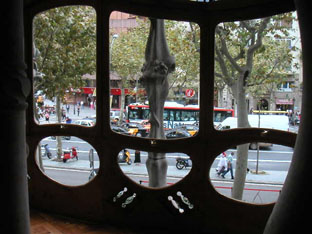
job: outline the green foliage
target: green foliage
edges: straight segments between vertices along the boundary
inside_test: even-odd
[[[111,41],[110,46],[112,70],[116,72],[123,80],[126,85],[127,81],[135,80],[136,77],[140,75],[141,69],[144,63],[144,59],[145,49],[148,33],[149,28],[147,22],[146,24],[146,19],[144,20],[137,18],[137,27],[129,29],[128,31],[125,31],[118,34],[118,37],[113,39],[113,35],[110,36]]]
[[[38,67],[38,71],[43,73],[44,77],[37,86],[50,98],[57,96],[62,98],[70,88],[75,89],[83,87],[82,74],[95,74],[95,67],[96,57],[95,59],[96,35],[95,12],[91,7],[79,6],[71,6],[67,7],[55,8],[39,14],[35,17],[33,22],[34,32],[34,46],[40,51],[40,55],[36,59]]]
[[[297,49],[294,47],[289,47],[289,42],[295,38],[291,38],[292,24],[294,20],[292,13],[287,13],[269,18],[250,20],[238,22],[228,22],[219,24],[216,29],[216,45],[215,56],[216,60],[215,67],[215,81],[218,87],[222,88],[226,85],[234,87],[241,73],[246,69],[251,71],[247,81],[248,91],[253,95],[260,96],[273,90],[285,75],[291,71],[293,60],[294,59],[293,52]],[[260,93],[259,88],[260,84],[262,88]]]
[[[193,37],[193,33],[188,23],[172,21],[165,21],[166,37],[170,52],[176,58],[176,67],[175,72],[172,73],[169,79],[170,87],[193,87],[198,85],[199,63],[199,55],[197,47],[196,49],[197,42],[194,44]],[[122,79],[125,86],[129,86],[129,84],[141,75],[141,69],[144,63],[145,49],[149,33],[150,21],[146,18],[137,18],[137,26],[125,32],[120,33],[116,39],[115,37],[113,43],[111,42],[112,63],[112,70],[116,72]],[[199,33],[198,28],[195,33]],[[197,25],[193,25],[193,27],[197,27]],[[111,34],[111,41],[113,37]]]

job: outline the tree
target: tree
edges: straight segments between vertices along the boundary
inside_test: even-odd
[[[232,22],[219,24],[216,28],[216,36],[215,55],[217,68],[216,69],[217,76],[221,78],[231,89],[237,104],[237,126],[240,128],[245,127],[249,127],[247,106],[246,99],[246,95],[250,86],[256,85],[261,85],[273,78],[276,74],[277,68],[283,68],[285,71],[285,60],[290,61],[292,57],[289,50],[285,48],[283,53],[271,53],[278,50],[270,47],[269,43],[264,45],[265,40],[272,42],[271,38],[279,39],[289,35],[290,25],[292,21],[291,13],[287,14],[260,19],[237,22]],[[243,190],[246,176],[248,155],[248,144],[238,146],[235,178],[232,196],[237,199],[242,199]],[[271,60],[275,61],[268,63]]]
[[[95,12],[91,7],[79,6],[72,6],[68,7],[55,8],[39,14],[34,19],[34,43],[36,48],[40,51],[40,55],[37,61],[38,70],[44,74],[43,78],[36,86],[45,93],[46,96],[51,99],[55,98],[56,104],[57,121],[61,124],[61,104],[64,100],[65,93],[71,89],[77,89],[83,86],[82,74],[95,74],[95,49],[96,43],[95,32]],[[61,158],[62,150],[60,137],[57,138],[58,146],[58,158]]]
[[[111,48],[110,47],[111,59],[111,71],[116,72],[121,79],[119,85],[121,92],[120,116],[119,121],[122,122],[123,118],[123,114],[125,99],[125,94],[124,89],[130,87],[130,83],[131,84],[135,83],[137,87],[138,80],[141,74],[141,69],[143,65],[144,61],[144,54],[146,42],[148,34],[148,25],[144,19],[137,18],[137,27],[128,30],[119,34],[117,38],[115,38],[114,43],[110,42]],[[111,39],[112,41],[113,36],[112,34]]]
[[[193,88],[194,90],[198,90],[199,84],[199,27],[196,23],[191,23],[171,21],[166,21],[166,32],[168,44],[171,53],[175,56],[176,62],[176,68],[174,72],[170,75],[170,88],[177,87],[181,89],[185,87],[189,88]]]

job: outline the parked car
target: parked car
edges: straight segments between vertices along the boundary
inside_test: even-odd
[[[145,137],[149,134],[148,133],[147,129],[142,126],[141,124],[137,123],[133,123],[129,122],[131,123],[126,123],[121,126],[126,129],[127,129],[130,134],[130,135],[140,137]]]
[[[166,130],[165,135],[167,139],[180,138],[184,138],[193,136],[187,131],[182,129],[172,129],[167,131]]]
[[[115,132],[126,135],[131,135],[127,130],[121,127],[116,126],[112,125],[111,124],[111,129]]]
[[[94,126],[95,125],[95,121],[92,119],[83,119],[79,120],[75,120],[74,123],[74,124],[79,125],[90,127]]]
[[[61,136],[62,140],[70,140],[71,138],[71,136]],[[52,141],[53,140],[56,140],[56,136],[51,136]]]
[[[196,135],[199,129],[199,127],[195,125],[189,124],[184,124],[186,125],[182,125],[177,128],[178,129],[180,129],[188,131],[191,135],[192,136]]]

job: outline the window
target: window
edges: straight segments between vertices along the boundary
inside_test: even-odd
[[[110,124],[112,125],[125,126],[124,122],[135,123],[146,129],[147,133],[146,136],[149,137],[150,124],[144,124],[150,120],[151,116],[147,90],[142,81],[142,71],[145,61],[144,57],[148,39],[151,22],[147,17],[133,15],[121,12],[114,11],[110,16],[110,69],[111,79],[115,76],[117,83],[110,82],[110,95],[112,100],[118,99],[119,106],[116,108],[125,114],[125,118],[120,117],[115,121]],[[169,48],[169,52],[173,54],[175,58],[175,70],[168,77],[169,88],[167,97],[165,101],[163,113],[163,126],[165,131],[187,124],[199,124],[198,92],[199,80],[199,40],[200,34],[198,25],[192,22],[185,22],[169,20],[165,20],[165,37]],[[123,20],[124,24],[114,24],[115,20]],[[189,108],[189,105],[197,105],[197,110]],[[135,24],[129,24],[135,19]],[[192,118],[187,115],[193,115]]]
[[[233,231],[233,233],[253,233],[256,228],[260,232],[270,213],[274,204],[258,205],[248,205],[226,198],[213,187],[210,169],[214,170],[215,159],[224,151],[230,151],[237,146],[237,152],[251,143],[278,143],[284,146],[293,147],[297,135],[291,132],[262,129],[235,129],[227,131],[219,131],[214,128],[215,120],[223,121],[223,114],[229,114],[227,119],[235,116],[237,102],[220,89],[230,90],[230,83],[225,88],[220,77],[223,67],[217,64],[225,55],[221,41],[223,36],[232,36],[236,38],[243,31],[235,30],[254,14],[258,16],[268,15],[267,9],[259,8],[244,2],[244,12],[237,12],[228,1],[211,1],[202,8],[200,3],[190,1],[180,2],[179,8],[175,8],[176,2],[157,3],[144,1],[135,1],[133,7],[118,1],[87,1],[91,6],[92,12],[77,25],[85,25],[90,15],[94,14],[96,21],[95,31],[83,26],[83,31],[76,30],[76,35],[84,34],[86,28],[93,39],[79,46],[92,55],[89,70],[83,73],[96,77],[94,91],[87,94],[85,98],[91,98],[96,117],[79,118],[81,124],[69,124],[61,121],[41,124],[34,120],[36,114],[35,93],[40,103],[44,100],[42,89],[38,89],[36,85],[38,74],[46,77],[50,74],[41,70],[38,61],[32,81],[34,94],[29,104],[27,119],[27,135],[29,146],[30,199],[32,204],[46,210],[93,221],[106,220],[116,223],[126,216],[125,225],[137,225],[138,217],[146,227],[156,227],[155,220],[149,218],[157,216],[157,227],[166,228],[168,224],[187,220],[186,227],[201,227],[192,231]],[[139,73],[145,60],[144,54],[146,43],[139,43],[139,38],[147,39],[149,35],[149,17],[151,17],[165,20],[166,29],[171,29],[166,35],[170,51],[176,58],[175,80],[170,85],[175,88],[168,92],[167,107],[164,111],[162,128],[169,134],[160,138],[148,136],[151,103],[145,102],[146,91],[142,90]],[[78,185],[66,184],[48,178],[42,169],[37,151],[51,136],[64,144],[83,144],[87,149],[78,147],[78,159],[57,162],[60,166],[87,163],[85,182]],[[25,20],[26,28],[27,65],[32,68],[33,57],[30,49],[40,43],[36,36],[36,23],[31,27],[37,15],[44,15],[44,8],[36,3],[26,8]],[[141,23],[142,28],[129,43],[125,36],[138,29],[135,27],[114,31],[109,18],[113,16],[114,11],[125,11],[129,19]],[[236,40],[231,51],[238,65],[242,65],[240,40]],[[82,85],[75,79],[71,81],[72,89],[68,89],[74,97],[85,88],[91,88]],[[247,70],[241,73],[246,87],[250,88],[251,84],[250,76],[256,74],[254,69],[250,75]],[[77,51],[71,64],[79,70],[83,54]],[[231,216],[232,223],[225,222],[220,218],[224,213],[239,214]],[[119,161],[119,156],[126,154],[129,150],[130,160]],[[257,103],[257,99],[245,94],[249,104]],[[50,10],[55,11],[60,3],[51,1]],[[62,7],[67,10],[74,9],[78,15],[80,6]],[[257,94],[260,100],[267,99],[268,92]],[[149,173],[149,168],[158,167],[160,173]],[[272,48],[260,48],[259,57]],[[55,42],[53,49],[62,51],[66,46],[61,47]],[[246,220],[243,231],[239,225],[230,225]],[[252,26],[256,27],[262,19],[251,20]],[[179,181],[170,174],[173,170],[179,174]],[[141,126],[136,125],[131,119],[140,119]],[[268,45],[277,46],[268,36]],[[88,50],[92,44],[96,44],[95,51]],[[254,40],[246,38],[246,47]],[[111,116],[117,121],[122,121],[119,125],[113,123]],[[275,64],[268,57],[266,65]],[[271,9],[270,13],[280,12],[279,9]],[[139,54],[140,58],[132,58],[132,54]],[[238,72],[230,70],[231,75],[236,76]],[[144,174],[138,176],[138,170],[144,170]],[[189,128],[188,121],[192,121],[193,129]],[[135,14],[147,14],[143,16],[134,18]],[[264,91],[257,88],[249,92]],[[79,151],[85,151],[82,159]],[[120,66],[123,56],[127,58]],[[60,147],[50,145],[53,150]],[[264,66],[257,64],[260,71]],[[141,163],[137,162],[139,152]],[[250,149],[254,157],[254,149]],[[57,71],[62,66],[56,66]],[[127,131],[121,125],[127,126]],[[71,17],[64,17],[70,21]],[[229,66],[228,60],[225,65]]]
[[[95,124],[95,111],[96,101],[95,88],[96,58],[96,15],[93,7],[81,6],[70,6],[64,7],[56,8],[42,12],[36,15],[33,20],[33,37],[35,53],[33,59],[35,64],[33,90],[34,88],[34,117],[37,124],[52,124],[56,123],[69,124],[77,124],[90,127],[94,125],[80,124],[83,119],[93,118]]]
[[[286,92],[291,92],[293,91],[294,83],[293,81],[289,81],[287,82],[283,82],[277,87],[279,87],[279,91]]]

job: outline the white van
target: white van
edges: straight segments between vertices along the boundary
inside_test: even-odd
[[[252,128],[258,128],[259,124],[261,128],[274,129],[278,130],[289,131],[289,120],[287,116],[283,115],[248,115],[248,119],[249,123]],[[237,117],[228,117],[216,127],[218,128],[216,129],[221,130],[237,128]],[[250,145],[250,149],[255,149],[257,148],[256,143],[251,143]],[[259,143],[260,146],[272,146],[272,144],[270,143]]]

